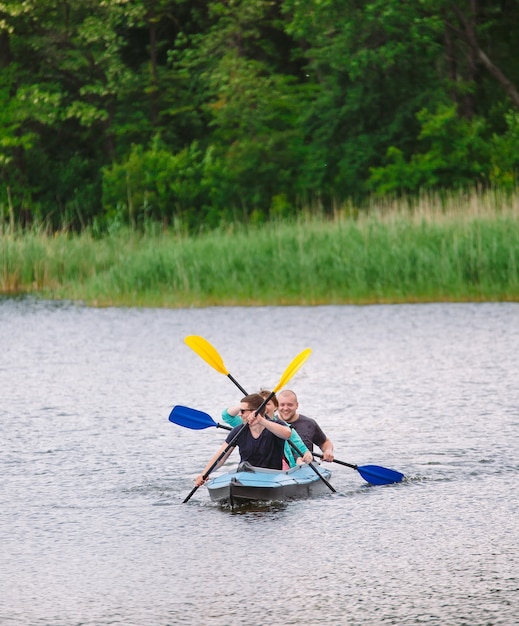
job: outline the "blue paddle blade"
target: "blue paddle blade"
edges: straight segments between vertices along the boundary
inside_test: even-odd
[[[404,478],[404,474],[394,470],[374,465],[368,465],[364,466],[358,466],[356,468],[363,478],[369,483],[373,485],[382,485],[400,482]]]
[[[218,425],[208,414],[191,408],[179,405],[173,406],[173,408],[169,416],[169,421],[178,425],[195,430],[199,430],[211,427],[217,427]]]

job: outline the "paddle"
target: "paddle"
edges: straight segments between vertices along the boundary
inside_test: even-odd
[[[294,358],[282,375],[280,380],[274,389],[258,408],[255,412],[259,414],[266,405],[280,388],[284,386],[295,374],[299,370],[309,357],[311,353],[311,349],[307,348]],[[248,424],[245,422],[238,430],[236,434],[230,441],[227,446],[209,468],[203,475],[204,482],[210,474],[234,445],[241,433]],[[188,502],[199,486],[195,486],[182,503]],[[214,355],[210,353],[208,355],[211,359]],[[212,361],[205,359],[209,363]],[[214,362],[219,365],[218,361]]]
[[[225,424],[218,423],[208,414],[195,409],[180,405],[173,406],[173,408],[169,416],[169,421],[178,425],[195,430],[200,430],[212,427],[220,428],[231,431],[232,427]]]
[[[211,416],[198,410],[180,405],[176,405],[172,410],[169,416],[169,421],[181,426],[195,430],[199,430],[211,427],[221,428],[231,431],[232,427],[215,422]],[[328,487],[331,491],[335,493],[335,489],[321,473],[311,464],[308,464],[318,476]],[[294,443],[288,440],[290,445],[301,458],[303,454]]]
[[[190,335],[185,338],[185,343],[210,365],[219,372],[225,375],[246,395],[248,394],[241,385],[234,379],[225,366],[222,358],[215,348],[206,340],[199,336]],[[334,488],[319,472],[310,462],[310,465],[312,469],[327,486],[333,492],[337,492]],[[292,441],[288,440],[289,444],[292,448],[299,456],[303,456],[302,452],[298,449]],[[269,398],[269,399],[274,395],[274,391]]]
[[[214,347],[206,340],[200,336],[191,335],[184,339],[185,343],[212,367],[217,371],[227,376],[241,391],[245,396],[247,393],[241,386],[232,376],[227,370],[221,357]]]
[[[369,483],[373,485],[382,485],[396,483],[402,481],[405,475],[395,470],[373,465],[360,466],[335,459],[333,462],[357,470],[362,477]],[[318,457],[323,458],[322,454],[313,452],[313,454]]]

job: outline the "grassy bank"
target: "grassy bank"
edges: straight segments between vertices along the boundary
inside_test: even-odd
[[[519,300],[519,196],[474,195],[424,198],[410,206],[395,204],[375,205],[360,215],[351,207],[338,210],[332,219],[304,217],[296,222],[284,222],[256,227],[233,225],[219,231],[189,237],[169,232],[140,234],[126,230],[97,240],[87,233],[77,236],[64,233],[50,236],[41,231],[2,235],[0,242],[0,293],[36,293],[46,298],[79,300],[92,305],[132,305],[176,307],[218,305],[293,304]]]

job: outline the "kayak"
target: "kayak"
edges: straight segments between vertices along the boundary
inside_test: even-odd
[[[208,480],[206,484],[212,501],[222,503],[229,503],[232,507],[238,504],[254,501],[280,501],[313,497],[329,491],[327,486],[308,464],[293,467],[287,470],[279,470],[255,467],[244,461],[233,471],[222,474]],[[327,469],[319,467],[318,472],[328,481],[332,473]]]

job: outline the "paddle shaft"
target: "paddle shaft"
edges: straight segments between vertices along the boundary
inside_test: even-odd
[[[247,391],[242,387],[236,379],[229,373],[228,372],[227,376],[237,387],[245,396],[248,395]]]
[[[358,465],[349,463],[335,459],[334,458],[333,462],[353,469],[358,469]],[[318,457],[323,459],[323,455],[319,453],[313,452],[313,455]]]
[[[313,470],[329,489],[334,493],[336,493],[336,490],[327,480],[317,469],[312,463],[308,463],[309,467]],[[289,443],[293,450],[301,457],[303,457],[303,453],[298,448],[292,441],[288,440]],[[318,455],[321,456],[323,455]]]

